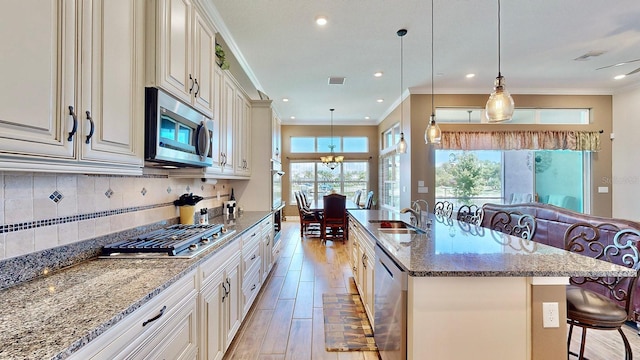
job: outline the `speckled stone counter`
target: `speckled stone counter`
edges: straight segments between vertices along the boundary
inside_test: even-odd
[[[63,359],[105,331],[168,287],[226,245],[239,239],[239,235],[271,214],[266,212],[245,212],[237,218],[228,219],[220,217],[212,219],[215,223],[222,223],[237,233],[225,240],[218,246],[192,259],[93,259],[18,285],[0,291],[0,355],[0,359]]]
[[[425,234],[390,234],[379,230],[379,224],[369,220],[402,220],[410,224],[410,215],[382,210],[349,210],[350,216],[358,222],[377,242],[410,276],[421,277],[470,277],[561,277],[584,276],[635,276],[634,270],[599,260],[565,251],[565,250],[507,235],[488,229],[450,219],[443,219],[429,214],[432,223],[430,230]]]

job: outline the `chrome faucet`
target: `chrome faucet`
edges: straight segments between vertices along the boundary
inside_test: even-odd
[[[419,209],[417,212],[415,209],[411,208],[404,208],[399,211],[402,213],[407,213],[407,212],[411,213],[412,216],[411,217],[412,225],[414,225],[418,227],[420,227],[420,217],[421,215]],[[413,223],[415,219],[415,224],[413,224]]]
[[[425,207],[425,210],[428,214],[429,208],[429,206],[427,201],[423,199],[420,199],[413,201],[410,208],[404,208],[399,212],[404,213],[410,212],[413,215],[412,220],[414,217],[416,222],[415,226],[419,227],[420,228],[422,224],[422,213],[423,211],[420,205],[420,203],[424,203]]]

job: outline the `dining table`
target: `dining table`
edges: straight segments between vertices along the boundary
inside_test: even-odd
[[[311,201],[309,208],[312,211],[320,211],[324,210],[324,202],[322,198]],[[352,200],[350,199],[346,199],[345,207],[347,210],[351,210],[360,209],[361,207]]]

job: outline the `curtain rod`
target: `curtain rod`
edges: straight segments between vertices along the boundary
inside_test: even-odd
[[[320,161],[319,155],[318,157],[291,157],[287,156],[286,159],[289,160],[296,160],[294,161],[305,160]],[[348,159],[345,159],[344,162],[348,162],[354,160],[361,160],[359,161],[366,160],[370,160],[374,158],[372,156],[364,157],[353,157],[349,156]]]

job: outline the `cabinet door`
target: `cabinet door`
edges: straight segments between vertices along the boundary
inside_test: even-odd
[[[236,91],[236,97],[234,102],[235,110],[235,120],[234,118],[235,132],[234,141],[236,145],[236,164],[235,173],[239,175],[250,175],[250,148],[251,140],[250,117],[250,106],[244,95],[240,91]]]
[[[281,161],[281,150],[282,146],[281,141],[281,120],[274,111],[272,117],[272,158]]]
[[[82,125],[76,141],[82,144],[81,159],[86,160],[94,160],[139,166],[143,166],[142,144],[140,140],[142,136],[142,118],[144,114],[143,74],[142,45],[144,10],[144,3],[125,0],[95,0],[83,2],[83,25],[81,54],[82,62],[81,108],[78,112],[78,120]]]
[[[365,264],[364,287],[364,292],[361,296],[365,310],[367,314],[372,327],[374,326],[374,276],[375,258],[375,254],[371,252],[367,251],[365,254],[366,256],[364,264]]]
[[[78,114],[75,96],[76,60],[76,2],[71,0],[51,1],[27,0],[2,1],[2,10],[0,14],[0,46],[3,50],[0,76],[3,86],[2,96],[0,96],[0,152],[5,154],[29,156],[41,160],[47,158],[72,159],[76,157],[74,143],[79,140],[77,135],[68,142],[69,132],[74,128],[74,122],[70,113],[69,106]]]
[[[212,280],[207,287],[206,285],[201,292],[200,309],[201,312],[199,316],[202,320],[201,333],[201,358],[207,360],[217,360],[222,359],[225,351],[224,337],[222,333],[225,301],[229,302],[223,289],[224,273],[221,269],[218,274],[212,275]]]
[[[263,263],[262,274],[262,282],[266,281],[267,278],[273,266],[273,253],[272,255],[273,248],[272,231],[265,233],[262,242],[262,259]]]
[[[222,106],[222,95],[223,83],[224,83],[222,70],[216,65],[213,69],[213,85],[212,89],[213,93],[213,106],[212,129],[211,127],[213,141],[212,142],[212,153],[213,165],[205,169],[206,174],[221,174],[223,162],[222,152],[224,152],[224,143],[226,139],[226,133],[224,130],[224,124],[220,121],[223,117]]]
[[[213,59],[215,59],[215,33],[203,17],[196,11],[194,11],[193,21],[194,25],[193,34],[194,45],[193,62],[193,68],[194,78],[197,83],[192,93],[195,107],[201,111],[209,118],[213,117],[214,105],[214,90],[213,71],[215,64]]]
[[[225,173],[233,173],[234,169],[234,129],[235,109],[234,105],[235,99],[235,85],[229,77],[225,76],[223,77],[222,92],[222,113],[221,120],[224,130],[224,141],[223,162],[222,171]]]
[[[157,20],[160,24],[160,47],[158,55],[163,57],[160,63],[160,77],[159,82],[162,87],[187,103],[191,103],[191,93],[195,84],[193,80],[193,74],[190,73],[191,61],[191,43],[190,39],[192,4],[190,0],[159,0],[159,16]]]
[[[225,301],[227,301],[226,307],[225,330],[223,334],[225,337],[225,350],[228,348],[239,328],[242,320],[241,288],[240,267],[241,260],[239,255],[228,264],[225,271],[228,295]]]

